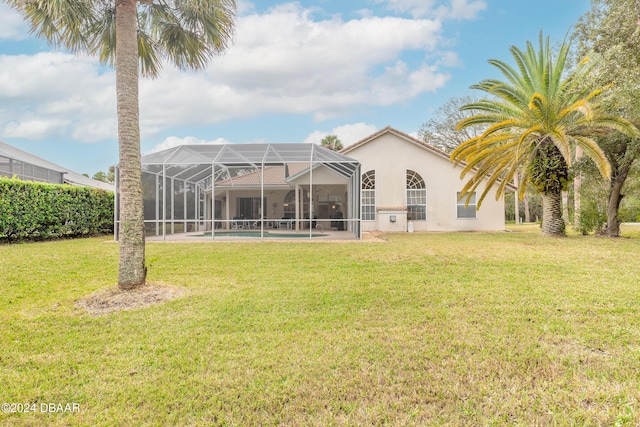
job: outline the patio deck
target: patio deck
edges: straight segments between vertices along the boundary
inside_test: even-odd
[[[347,231],[321,230],[313,230],[313,237],[309,237],[309,230],[296,231],[294,230],[265,230],[265,237],[259,237],[260,229],[247,231],[219,231],[214,234],[213,239],[210,233],[198,232],[168,234],[165,236],[148,236],[144,238],[148,242],[192,242],[247,241],[286,241],[290,242],[294,241],[298,242],[313,241],[359,241],[365,239],[364,232],[361,240],[351,232]]]

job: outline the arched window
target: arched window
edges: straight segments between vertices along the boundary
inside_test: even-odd
[[[371,170],[364,173],[362,177],[361,207],[362,220],[369,221],[373,221],[376,219],[375,212],[376,214],[375,205],[375,170]]]
[[[410,170],[406,170],[406,193],[407,215],[407,220],[426,220],[426,186],[422,177],[417,172]]]
[[[284,215],[285,218],[295,218],[296,205],[295,190],[291,190],[285,196],[283,205]]]

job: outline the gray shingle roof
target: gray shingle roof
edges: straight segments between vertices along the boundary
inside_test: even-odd
[[[111,191],[115,190],[113,185],[92,179],[46,160],[32,154],[0,141],[0,156],[8,158],[59,172],[64,174],[64,182],[73,185],[83,186]]]

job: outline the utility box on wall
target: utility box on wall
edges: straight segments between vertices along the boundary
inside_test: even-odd
[[[378,229],[384,232],[399,232],[406,231],[407,227],[407,212],[406,207],[383,207],[377,209]]]

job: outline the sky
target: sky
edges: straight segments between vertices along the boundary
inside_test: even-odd
[[[327,135],[334,134],[347,146],[389,125],[412,136],[449,98],[476,95],[469,87],[487,78],[500,78],[497,70],[486,62],[496,58],[513,64],[509,46],[524,47],[527,40],[536,41],[541,30],[555,42],[561,42],[581,15],[589,10],[589,0],[356,0],[239,1],[235,40],[225,54],[215,58],[204,71],[182,72],[167,64],[158,79],[140,79],[141,152],[145,154],[187,143],[318,143]],[[79,173],[94,174],[118,163],[115,75],[112,69],[103,67],[92,57],[72,54],[32,37],[20,16],[0,0],[0,140]]]

